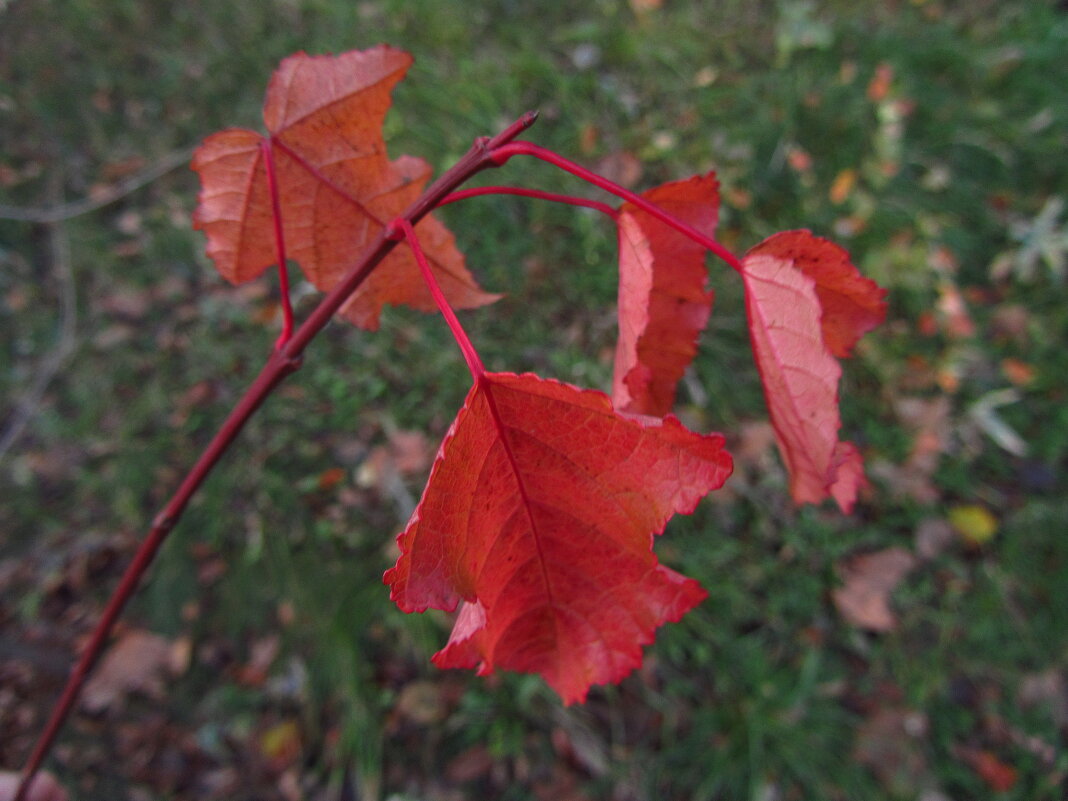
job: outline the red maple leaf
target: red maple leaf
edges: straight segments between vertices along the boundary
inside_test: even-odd
[[[824,340],[821,325],[822,309],[815,282],[789,260],[754,249],[742,261],[751,340],[776,438],[790,477],[792,496],[797,503],[818,503],[832,494],[843,511],[850,512],[858,489],[864,482],[862,459],[852,443],[839,443],[838,383],[842,370]]]
[[[541,674],[567,703],[584,700],[590,685],[618,681],[641,663],[641,647],[653,640],[656,627],[679,618],[706,596],[698,583],[660,565],[652,551],[653,538],[675,513],[690,513],[703,496],[724,483],[733,466],[719,434],[701,436],[687,430],[672,416],[659,420],[615,413],[607,395],[530,375],[485,373],[478,377],[441,447],[424,494],[405,531],[398,536],[401,558],[384,576],[394,601],[407,613],[432,607],[451,611],[466,600],[448,645],[434,657],[441,667],[476,667],[485,675],[498,668]]]
[[[277,261],[269,171],[272,165],[286,249],[315,287],[329,291],[387,223],[402,213],[421,193],[432,171],[421,159],[405,156],[390,162],[381,131],[392,88],[404,75],[413,60],[407,53],[384,46],[332,56],[293,55],[283,60],[270,81],[263,112],[269,137],[244,129],[229,129],[208,137],[195,152],[192,166],[200,175],[202,185],[193,225],[207,233],[209,254],[221,274],[234,284],[253,279]],[[408,250],[395,249],[343,307],[340,313],[363,328],[376,329],[383,304],[405,304],[428,312],[436,307]],[[416,226],[437,278],[453,306],[467,308],[491,302],[498,296],[482,293],[468,271],[449,231],[429,215]]]
[[[673,407],[677,384],[697,352],[697,339],[710,316],[713,294],[707,287],[706,248],[629,203],[621,207],[617,220],[618,228],[620,278],[618,308],[619,330],[613,382],[613,402],[617,409],[656,416],[665,416]],[[715,232],[718,214],[718,183],[713,173],[666,184],[646,192],[641,196],[711,238]]]
[[[776,233],[751,249],[748,255],[761,254],[770,255],[791,262],[794,267],[813,280],[821,311],[820,321],[823,340],[832,355],[841,358],[850,356],[851,348],[861,336],[881,324],[886,314],[885,290],[861,274],[851,262],[848,252],[831,241],[815,236],[805,229]]]

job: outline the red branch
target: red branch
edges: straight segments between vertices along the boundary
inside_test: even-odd
[[[733,253],[714,239],[705,235],[691,226],[669,214],[648,200],[552,151],[530,142],[517,141],[498,149],[494,152],[500,166],[516,155],[529,155],[551,164],[619,197],[645,211],[707,249],[741,274],[743,268],[741,262]]]
[[[481,170],[504,165],[514,155],[531,155],[554,165],[637,206],[709,250],[740,272],[742,268],[738,259],[723,246],[634,193],[534,143],[512,141],[535,122],[537,115],[530,111],[496,136],[478,138],[469,151],[434,183],[401,216],[385,227],[356,263],[290,337],[292,313],[289,307],[282,224],[270,145],[263,148],[269,190],[272,198],[276,244],[286,324],[266,363],[156,518],[104,610],[23,770],[21,781],[13,801],[24,801],[32,781],[79,696],[80,690],[103,650],[114,625],[167,536],[179,520],[187,504],[256,411],[284,379],[300,367],[305,348],[401,239],[407,239],[431,290],[463,352],[477,383],[485,371],[482,363],[436,283],[412,227],[435,207],[476,195],[513,194],[592,208],[615,218],[618,211],[597,201],[539,191],[504,187],[488,187],[457,192],[457,188]]]
[[[153,521],[153,525],[125,572],[71,674],[58,701],[23,770],[21,781],[13,801],[24,801],[30,785],[78,697],[82,686],[100,655],[115,623],[167,535],[175,526],[189,501],[252,416],[281,381],[300,367],[304,349],[398,242],[383,231],[341,281],[325,297],[285,344],[273,350],[261,372],[236,405],[182,482],[178,490]],[[529,112],[494,137],[480,137],[465,155],[426,190],[400,218],[412,225],[425,216],[455,189],[480,171],[501,165],[494,153],[533,124],[537,113]]]

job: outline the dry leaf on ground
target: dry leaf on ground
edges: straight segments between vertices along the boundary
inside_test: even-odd
[[[889,605],[889,597],[893,590],[916,564],[916,557],[904,549],[895,547],[878,552],[854,556],[838,567],[845,584],[833,592],[834,603],[840,614],[852,625],[878,632],[890,631],[897,627],[898,622]]]
[[[858,726],[854,755],[858,763],[868,768],[885,788],[904,797],[913,796],[918,788],[924,783],[928,768],[924,754],[922,740],[928,729],[927,719],[922,713],[907,709],[890,707],[877,709]]]
[[[142,630],[130,630],[119,640],[105,656],[98,668],[85,684],[82,696],[82,707],[91,713],[99,713],[122,702],[127,695],[137,692],[153,698],[160,698],[165,694],[164,679],[170,675],[176,675],[184,670],[185,664],[179,664],[179,659],[187,651],[164,637]]]
[[[1018,772],[1016,768],[1002,760],[991,751],[958,745],[953,748],[954,755],[968,766],[993,790],[997,792],[1006,792],[1014,786],[1018,777]]]
[[[27,801],[67,801],[68,795],[52,774],[42,770],[36,777],[27,795]],[[0,801],[7,801],[14,798],[21,776],[18,772],[0,771]]]
[[[927,518],[920,522],[917,527],[914,535],[915,549],[918,556],[925,561],[933,559],[939,556],[957,540],[957,534],[950,522],[941,518]]]

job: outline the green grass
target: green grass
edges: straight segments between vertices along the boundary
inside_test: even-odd
[[[295,716],[305,732],[300,773],[335,788],[347,773],[369,796],[542,798],[562,775],[594,798],[908,798],[935,787],[951,798],[986,797],[992,792],[960,753],[986,749],[1019,772],[1005,799],[1058,799],[1067,765],[1064,721],[1016,699],[1030,676],[1068,668],[1068,549],[1065,289],[1042,263],[1032,279],[991,280],[994,257],[1018,247],[1010,224],[1035,218],[1051,195],[1064,196],[1068,17],[1048,3],[823,3],[676,3],[639,15],[626,3],[400,2],[155,3],[24,0],[0,5],[0,135],[0,202],[45,205],[51,179],[69,200],[83,196],[131,156],[151,161],[227,125],[258,126],[263,89],[277,60],[296,50],[335,51],[389,42],[417,56],[386,123],[391,152],[421,155],[440,169],[530,107],[543,112],[529,138],[591,165],[620,150],[641,158],[640,188],[714,167],[725,189],[720,237],[739,253],[776,230],[806,227],[848,246],[857,264],[891,290],[889,319],[845,369],[844,428],[873,462],[904,463],[916,436],[899,418],[900,398],[946,395],[938,374],[956,374],[930,501],[903,496],[883,477],[854,516],[789,507],[783,475],[772,460],[749,471],[728,497],[672,524],[657,553],[710,590],[710,601],[660,633],[642,672],[566,711],[537,678],[440,674],[427,659],[448,637],[445,616],[401,616],[379,581],[403,521],[391,499],[354,484],[357,468],[393,428],[443,435],[468,387],[463,361],[439,318],[390,309],[375,335],[332,325],[309,351],[305,365],[263,409],[191,506],[129,614],[133,621],[247,658],[251,643],[280,629],[285,648],[271,675],[307,674],[296,692],[247,687],[200,657],[168,689],[168,713],[217,764],[247,767],[248,795],[272,783],[240,761],[272,713]],[[41,400],[28,432],[0,466],[0,556],[20,558],[114,536],[136,538],[265,358],[276,331],[255,319],[268,301],[221,285],[188,223],[197,188],[194,175],[179,169],[115,205],[67,222],[78,301],[78,348]],[[597,216],[531,200],[477,199],[441,211],[485,288],[508,293],[499,304],[463,317],[488,366],[606,387],[614,338],[614,231]],[[857,551],[911,546],[917,523],[965,502],[986,505],[1000,522],[995,540],[978,550],[957,543],[905,579],[893,598],[901,625],[888,635],[865,635],[843,622],[831,600],[838,561]],[[0,408],[9,409],[56,336],[57,281],[41,228],[0,219]],[[735,275],[712,264],[717,307],[678,411],[690,422],[731,433],[764,414]],[[922,715],[923,732],[885,742],[910,770],[890,781],[853,757],[868,720],[884,707]],[[999,414],[1031,447],[1024,458],[1005,453],[968,414],[987,393],[1009,386],[1002,360],[1026,361],[1036,375]],[[964,289],[977,336],[923,335],[919,318],[934,311],[947,277]],[[514,182],[554,191],[584,190],[547,166],[516,160],[480,182]],[[1,618],[23,628],[47,618],[51,595],[42,587],[20,599],[0,598]],[[417,723],[398,711],[421,681],[444,702],[433,723]],[[449,778],[458,758],[484,747],[495,766],[463,782]],[[881,63],[894,70],[886,99],[873,102],[866,88]],[[198,578],[207,545],[226,567],[217,582]],[[844,170],[855,170],[855,189],[837,204],[828,193]],[[336,466],[347,471],[341,486],[320,490],[318,476]],[[1035,755],[1027,737],[1055,747],[1052,766]],[[127,785],[119,759],[105,780],[114,793]],[[113,585],[112,571],[84,591],[102,599]],[[951,253],[955,272],[936,271],[938,249]],[[1025,320],[1010,331],[1003,314],[1019,306]],[[810,170],[790,167],[794,150],[810,155]],[[289,604],[296,621],[280,627],[279,609]],[[560,735],[584,746],[568,757]]]

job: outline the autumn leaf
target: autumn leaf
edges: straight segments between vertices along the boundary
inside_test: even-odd
[[[621,415],[613,410],[608,396],[530,375],[485,373],[476,381],[441,447],[424,494],[405,531],[397,538],[402,557],[384,576],[393,600],[407,613],[432,607],[451,611],[464,601],[449,644],[433,658],[440,667],[477,667],[482,675],[499,668],[541,674],[567,703],[584,700],[590,685],[618,681],[641,663],[641,647],[652,642],[656,627],[679,618],[706,596],[698,583],[660,565],[651,550],[653,538],[675,513],[690,513],[703,495],[723,484],[732,467],[720,435],[695,435],[670,416],[662,420]]]
[[[302,747],[300,726],[295,720],[285,720],[271,726],[261,733],[258,738],[260,751],[270,764],[272,771],[280,772],[299,758]]]
[[[195,151],[191,167],[200,174],[202,185],[193,219],[194,228],[205,230],[208,240],[206,251],[221,275],[233,284],[252,280],[277,261],[272,230],[272,212],[261,145],[263,137],[252,130],[229,129],[209,136]]]
[[[838,567],[844,581],[843,586],[833,591],[833,598],[836,608],[849,623],[868,630],[880,632],[890,631],[898,627],[897,619],[889,605],[890,595],[897,586],[917,564],[917,558],[905,549],[894,547],[879,552],[856,555]]]
[[[952,749],[953,754],[970,767],[986,784],[991,790],[1001,793],[1010,791],[1018,781],[1018,770],[1011,765],[1004,762],[996,755],[990,751],[959,745],[955,745]]]
[[[619,329],[613,384],[613,402],[616,409],[662,417],[673,408],[677,383],[696,354],[698,337],[710,315],[713,293],[708,289],[704,247],[631,204],[624,204],[619,212],[618,223],[620,281],[618,307]],[[710,237],[714,236],[718,213],[718,183],[713,173],[662,185],[641,196]]]
[[[997,532],[998,526],[998,521],[990,511],[983,506],[972,504],[952,506],[948,514],[949,522],[969,546],[982,546],[991,540]]]
[[[830,241],[813,235],[806,229],[776,233],[751,249],[748,253],[769,255],[788,261],[814,282],[816,295],[820,305],[820,322],[823,339],[831,354],[839,358],[848,357],[857,339],[883,322],[886,312],[885,291],[873,281],[862,276],[850,260],[848,252]]]
[[[40,771],[33,781],[27,794],[28,801],[68,801],[69,795],[53,774],[47,771]],[[0,799],[15,799],[22,775],[14,771],[0,770]]]
[[[853,443],[849,441],[839,441],[836,445],[832,463],[832,471],[835,477],[829,488],[829,492],[841,509],[848,512],[851,508],[860,490],[869,486],[864,469],[862,456]]]
[[[166,677],[182,673],[185,668],[185,652],[178,642],[172,642],[158,635],[143,630],[130,630],[121,637],[86,683],[81,700],[83,708],[94,714],[118,705],[131,693],[140,693],[157,699],[164,695]]]
[[[929,728],[929,720],[922,712],[895,705],[875,707],[865,719],[857,726],[852,755],[857,762],[871,771],[891,797],[923,797],[918,792],[919,788],[930,783],[929,767],[924,752],[925,736]]]
[[[406,156],[390,162],[381,131],[393,86],[402,78],[413,60],[407,53],[384,46],[332,56],[293,55],[283,60],[270,82],[263,111],[269,137],[244,129],[229,129],[209,137],[195,152],[192,165],[203,182],[193,224],[207,233],[209,255],[224,278],[236,284],[253,279],[277,261],[268,168],[273,167],[287,255],[298,263],[308,280],[324,292],[330,290],[387,223],[404,212],[420,195],[432,172],[423,160]],[[383,304],[405,304],[428,312],[435,307],[409,251],[399,247],[390,254],[341,310],[341,314],[363,328],[376,329]],[[467,270],[450,232],[429,215],[416,226],[434,272],[452,305],[465,309],[490,302],[498,297],[481,291]]]
[[[822,308],[816,290],[816,282],[794,266],[795,262],[755,250],[743,259],[743,274],[751,339],[777,441],[790,476],[791,493],[796,503],[817,503],[832,495],[843,511],[850,512],[858,490],[865,482],[860,454],[851,443],[839,443],[838,383],[842,369],[825,344],[820,325]]]

